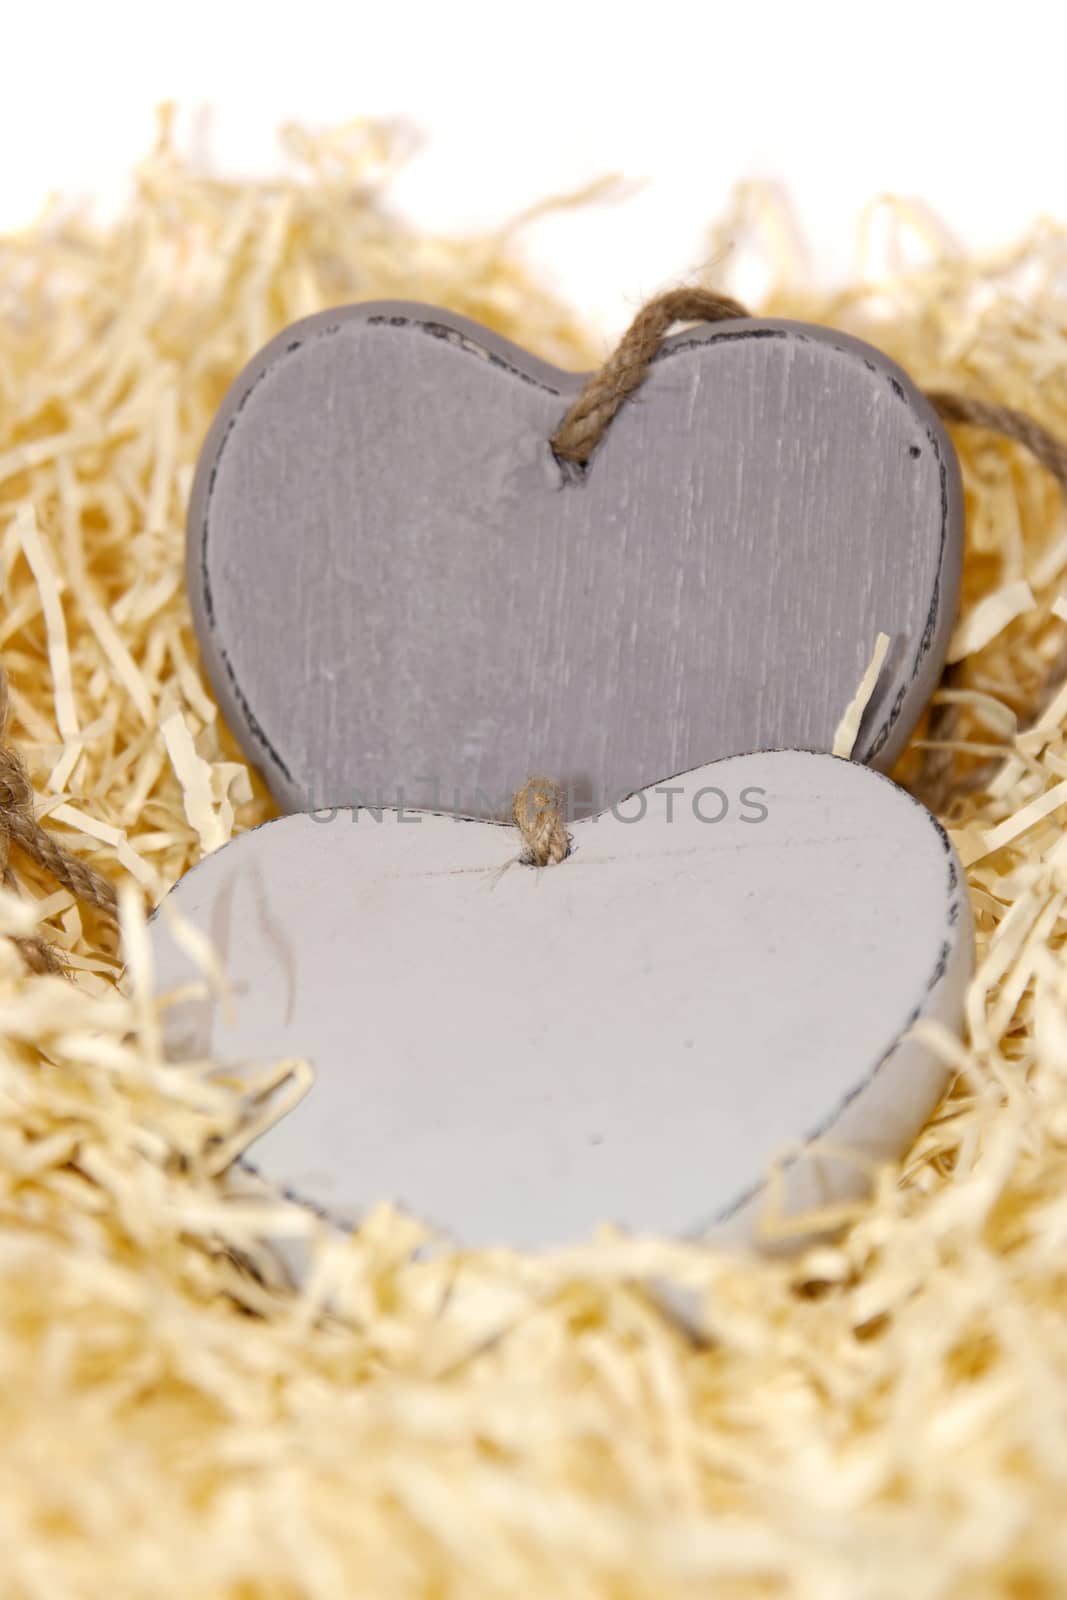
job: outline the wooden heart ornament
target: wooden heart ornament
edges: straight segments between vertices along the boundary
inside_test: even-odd
[[[365,810],[289,816],[262,826],[208,857],[179,883],[152,923],[160,991],[174,991],[198,976],[171,930],[172,910],[214,941],[232,981],[232,1020],[211,993],[172,1005],[166,1022],[172,1055],[263,1063],[291,1053],[311,1057],[316,1077],[308,1095],[253,1146],[250,1158],[266,1180],[348,1223],[382,1199],[405,1206],[464,1244],[550,1245],[582,1238],[599,1222],[687,1235],[727,1221],[748,1230],[760,1211],[769,1162],[783,1157],[781,1206],[790,1213],[861,1193],[874,1162],[901,1154],[943,1091],[945,1067],[908,1028],[921,1016],[958,1026],[971,959],[970,917],[957,861],[944,831],[918,803],[877,772],[827,755],[777,751],[728,759],[634,795],[613,810],[572,824],[572,855],[544,871],[522,864],[514,828],[438,814]]]
[[[189,511],[188,583],[207,670],[226,715],[284,809],[402,803],[485,817],[497,816],[530,771],[549,771],[595,810],[666,775],[747,750],[800,746],[826,751],[882,631],[892,642],[856,743],[856,757],[887,769],[901,749],[939,675],[956,608],[962,541],[962,500],[955,452],[933,411],[901,370],[870,346],[826,329],[779,321],[735,321],[700,327],[664,342],[637,394],[622,407],[582,473],[559,462],[548,442],[584,380],[551,367],[471,322],[414,304],[349,306],[292,326],[266,347],[234,384],[203,448]]]

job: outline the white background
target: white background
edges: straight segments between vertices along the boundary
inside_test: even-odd
[[[677,0],[426,3],[246,0],[83,0],[59,5],[7,0],[0,80],[0,229],[23,224],[53,187],[116,203],[127,167],[151,144],[155,103],[174,97],[182,108],[184,137],[229,171],[264,170],[277,162],[276,126],[289,117],[320,125],[362,115],[404,119],[424,141],[394,187],[395,204],[435,230],[496,224],[545,195],[618,171],[635,182],[628,199],[542,222],[528,236],[528,251],[560,289],[609,334],[645,296],[705,262],[706,230],[739,178],[771,178],[786,184],[811,245],[812,268],[825,281],[850,272],[859,210],[883,190],[925,200],[961,241],[982,247],[1008,242],[1040,213],[1067,215],[1067,22],[1062,1],[854,0],[850,3],[678,4]]]

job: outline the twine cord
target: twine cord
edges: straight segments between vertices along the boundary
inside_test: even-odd
[[[671,326],[678,322],[713,322],[748,318],[749,313],[739,302],[709,290],[696,287],[670,290],[652,299],[640,310],[616,348],[599,370],[591,375],[550,442],[557,458],[584,467],[623,403],[643,382],[650,364]]]
[[[927,391],[926,396],[944,422],[980,427],[998,433],[1023,445],[1056,479],[1063,493],[1067,499],[1067,445],[1028,414],[1009,407],[944,391]]]
[[[571,842],[564,823],[564,795],[558,785],[545,777],[535,777],[518,789],[512,803],[512,820],[522,836],[524,848],[521,859],[524,864],[542,867],[562,862],[569,855]]]
[[[10,708],[7,675],[0,666],[0,877],[7,888],[16,888],[17,881],[10,863],[10,850],[16,846],[54,878],[79,901],[92,905],[112,923],[117,919],[117,897],[113,886],[69,851],[42,827],[36,816],[34,792],[21,757],[7,742]],[[17,941],[31,966],[38,970],[61,971],[62,961],[53,946],[37,935]]]
[[[701,288],[673,289],[653,298],[641,309],[604,365],[590,377],[550,441],[557,459],[585,468],[622,404],[641,386],[666,334],[675,323],[750,319],[751,313],[735,299]],[[1022,444],[1054,476],[1067,499],[1067,445],[1029,415],[1009,407],[945,391],[930,391],[925,395],[944,422],[985,428]]]

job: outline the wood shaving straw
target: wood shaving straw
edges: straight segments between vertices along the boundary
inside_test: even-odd
[[[832,754],[845,758],[851,757],[863,716],[876,687],[891,641],[889,636],[880,632],[877,636],[871,658],[853,698],[850,702],[836,729],[832,747]]]
[[[572,318],[526,274],[512,234],[454,240],[411,232],[381,202],[395,152],[382,130],[360,124],[320,138],[289,134],[301,171],[289,181],[229,184],[192,173],[171,150],[166,121],[125,218],[107,231],[57,210],[0,246],[0,566],[6,591],[1,643],[21,745],[50,827],[121,886],[125,986],[90,917],[26,868],[23,896],[0,890],[0,1586],[5,1597],[377,1600],[789,1596],[801,1600],[1020,1600],[1064,1593],[1067,1550],[1067,975],[1062,956],[1067,885],[1067,521],[1053,485],[1022,450],[976,430],[959,430],[969,518],[963,608],[933,752],[952,761],[946,818],[968,864],[979,937],[967,1043],[927,1030],[959,1078],[900,1170],[885,1170],[844,1238],[795,1260],[731,1258],[687,1244],[611,1236],[544,1258],[437,1250],[413,1221],[380,1209],[354,1238],[335,1237],[299,1207],[226,1184],[224,1170],[282,1093],[295,1100],[308,1082],[303,1063],[268,1063],[236,1085],[210,1062],[177,1071],[163,1060],[143,907],[203,853],[268,815],[267,799],[225,730],[200,674],[182,583],[183,511],[197,449],[229,378],[288,320],[351,298],[392,295],[448,304],[566,365],[590,366],[594,356]],[[821,320],[879,343],[927,387],[956,389],[1023,408],[1067,436],[1067,231],[1048,223],[995,260],[970,260],[918,209],[880,202],[871,212],[855,286],[830,297],[805,286],[788,214],[770,193],[749,186],[711,240],[769,275],[768,313]],[[70,977],[28,974],[15,942],[39,927],[68,954]],[[648,1284],[684,1291],[700,1336],[661,1309]],[[298,1289],[262,1240],[267,1231],[302,1255]],[[931,751],[917,738],[899,774],[920,787]]]

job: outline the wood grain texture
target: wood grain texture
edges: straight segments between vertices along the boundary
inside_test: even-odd
[[[542,1246],[581,1238],[600,1222],[679,1233],[753,1228],[769,1161],[785,1153],[784,1204],[791,1211],[857,1194],[867,1182],[862,1163],[902,1153],[943,1090],[945,1067],[904,1030],[920,1015],[958,1027],[971,959],[970,918],[958,865],[944,831],[920,805],[879,773],[832,756],[783,751],[729,759],[630,798],[616,813],[575,823],[571,857],[542,871],[518,864],[515,829],[441,815],[355,812],[281,818],[237,839],[186,875],[152,923],[160,989],[168,992],[195,976],[167,927],[172,909],[214,940],[232,980],[235,1013],[229,1024],[215,999],[187,1000],[167,1013],[168,1047],[176,1059],[273,1060],[284,1054],[310,1055],[318,1076],[306,1098],[250,1151],[263,1178],[347,1222],[383,1198],[402,1204],[463,1242]],[[858,1167],[811,1142],[859,1153]]]
[[[962,504],[956,456],[939,421],[903,373],[874,349],[826,329],[757,320],[696,329],[666,342],[639,394],[623,407],[583,476],[562,470],[547,441],[582,384],[471,323],[422,306],[369,304],[327,313],[285,330],[234,384],[204,448],[189,509],[188,581],[206,666],[228,718],[284,809],[383,801],[495,817],[531,771],[546,771],[597,806],[668,775],[741,751],[794,745],[827,750],[881,630],[893,640],[855,755],[888,769],[937,681],[955,614],[962,542]]]

